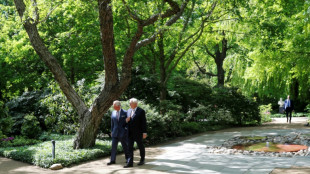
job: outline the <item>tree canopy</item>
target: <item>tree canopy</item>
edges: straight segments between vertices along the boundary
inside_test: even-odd
[[[223,87],[237,88],[242,94],[250,98],[278,100],[289,95],[300,103],[301,109],[310,102],[310,71],[309,67],[310,43],[310,1],[280,0],[222,0],[153,0],[143,1],[121,0],[99,0],[95,1],[75,0],[16,0],[12,1],[0,0],[0,69],[0,101],[6,103],[28,91],[44,91],[57,82],[63,93],[79,116],[79,129],[74,147],[81,148],[93,146],[101,121],[114,100],[121,98],[126,99],[134,94],[140,96],[155,105],[162,102],[166,105],[170,101],[177,101],[175,94],[178,89],[175,78],[180,76],[214,88]],[[76,87],[80,80],[90,89],[98,86],[98,77],[100,86],[94,94],[91,102],[77,91]],[[145,94],[148,90],[133,89],[140,80],[139,87],[150,87],[151,94]],[[184,101],[196,107],[198,103]]]

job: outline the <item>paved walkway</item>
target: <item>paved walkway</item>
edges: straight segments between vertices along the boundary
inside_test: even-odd
[[[145,165],[139,167],[136,165],[139,160],[139,153],[135,151],[135,163],[133,168],[126,169],[122,168],[125,163],[123,154],[118,156],[116,165],[106,166],[110,158],[104,158],[63,169],[56,171],[52,171],[48,169],[44,169],[27,164],[4,158],[0,158],[0,174],[26,174],[31,173],[35,174],[40,173],[80,174],[84,173],[95,174],[109,173],[118,174],[132,173],[139,174],[141,173],[146,174],[150,173],[154,174],[167,173],[175,173],[224,174],[246,174],[250,173],[257,174],[269,174],[267,173],[278,174],[282,173],[297,174],[310,173],[310,156],[302,157],[259,157],[240,155],[208,154],[205,150],[206,145],[220,145],[226,140],[236,136],[258,136],[273,135],[277,134],[286,135],[292,132],[310,133],[310,127],[303,126],[306,122],[307,118],[292,118],[292,124],[287,124],[285,118],[279,118],[270,123],[258,127],[232,128],[219,131],[210,132],[201,134],[194,137],[179,139],[174,142],[170,142],[165,145],[157,147],[150,147],[146,148],[147,162]]]

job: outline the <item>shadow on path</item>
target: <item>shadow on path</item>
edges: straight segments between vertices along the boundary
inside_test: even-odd
[[[291,124],[286,123],[286,118],[278,118],[273,120],[273,122],[254,127],[230,128],[218,131],[213,131],[176,139],[156,146],[146,148],[146,164],[142,166],[137,166],[139,160],[139,151],[135,151],[135,156],[134,167],[124,169],[125,162],[123,153],[117,156],[116,165],[109,166],[105,165],[109,162],[109,157],[98,159],[69,167],[56,171],[45,169],[39,167],[9,159],[0,157],[0,174],[47,174],[51,173],[64,174],[100,174],[108,173],[117,174],[139,174],[185,173],[226,173],[230,174],[237,173],[270,173],[274,174],[285,173],[299,173],[306,172],[310,173],[310,157],[290,158],[283,157],[279,158],[238,155],[212,154],[206,153],[205,149],[206,145],[220,145],[226,140],[234,136],[238,136],[283,134],[287,134],[291,132],[297,132],[310,133],[310,127],[304,126],[308,118],[296,118],[294,117]]]

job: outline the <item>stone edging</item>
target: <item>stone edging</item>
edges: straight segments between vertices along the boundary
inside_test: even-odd
[[[250,137],[240,136],[232,138],[226,141],[220,146],[207,146],[206,149],[207,149],[207,153],[219,154],[240,155],[262,156],[279,157],[287,157],[302,156],[306,156],[309,154],[310,142],[310,137],[306,135],[302,135],[301,133],[297,133],[293,132],[293,133],[284,136],[278,135],[270,135],[263,137],[257,139],[257,137]],[[305,150],[301,150],[297,152],[264,152],[252,151],[242,150],[232,149],[232,146],[236,145],[245,144],[249,144],[260,143],[263,142],[269,142],[283,144],[294,144],[305,145],[309,147],[309,148]]]

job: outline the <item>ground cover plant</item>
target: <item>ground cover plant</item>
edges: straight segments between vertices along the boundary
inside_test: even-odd
[[[72,148],[73,137],[69,139],[56,140],[55,159],[52,158],[52,145],[51,141],[46,141],[42,142],[32,145],[27,145],[15,147],[0,147],[0,156],[28,163],[45,168],[47,168],[56,163],[60,163],[64,166],[69,166],[73,164],[77,164],[81,162],[87,161],[101,157],[109,156],[111,147],[111,139],[101,140],[97,140],[96,145],[92,148],[80,149],[76,150]],[[120,143],[118,147],[118,152],[123,151]]]

